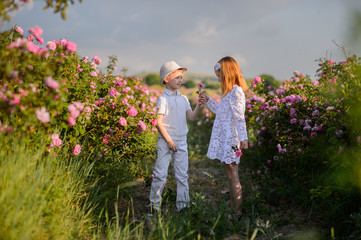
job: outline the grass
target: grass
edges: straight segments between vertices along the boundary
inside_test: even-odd
[[[89,203],[95,199],[88,199],[88,192],[96,184],[89,181],[92,171],[92,165],[68,154],[66,148],[55,156],[44,154],[45,149],[30,150],[19,140],[0,137],[0,239],[138,239],[304,239],[320,239],[319,229],[312,228],[312,222],[307,219],[308,213],[298,209],[291,209],[287,211],[277,206],[268,205],[266,200],[262,198],[259,187],[251,181],[244,166],[240,167],[241,182],[244,190],[244,201],[242,205],[243,218],[239,221],[234,218],[229,219],[230,209],[227,181],[223,166],[218,162],[207,159],[203,156],[192,155],[189,168],[189,179],[191,202],[189,211],[183,214],[178,213],[175,206],[176,192],[176,183],[171,166],[168,179],[164,192],[164,199],[161,214],[151,217],[146,216],[146,205],[148,204],[149,186],[144,180],[136,180],[126,186],[119,186],[116,199],[112,202],[100,203],[101,214],[94,212],[92,207]],[[149,167],[154,163],[149,162]]]
[[[1,138],[0,163],[0,239],[78,239],[91,233],[93,225],[92,219],[90,215],[90,210],[85,201],[86,197],[85,193],[86,187],[84,179],[90,168],[85,168],[75,159],[66,159],[67,161],[61,157],[53,157],[48,155],[44,155],[44,149],[39,149],[34,151],[27,149],[21,141],[7,138],[6,144],[2,135]]]

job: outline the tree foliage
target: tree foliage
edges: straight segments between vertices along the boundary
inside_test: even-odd
[[[1,1],[0,2],[0,23],[11,20],[10,13],[13,12],[19,8],[32,1],[30,0],[22,0],[18,1],[12,0],[3,0]],[[46,5],[45,4],[44,10],[46,10],[50,8],[54,9],[54,13],[60,13],[63,20],[67,19],[66,18],[66,11],[68,7],[70,4],[74,4],[75,0],[44,0]],[[83,1],[81,0],[77,0],[81,3]]]
[[[153,73],[151,73],[149,74],[144,77],[144,81],[148,86],[157,85],[161,85],[160,81],[160,77],[159,74]]]
[[[281,82],[277,80],[271,75],[266,74],[263,74],[259,76],[264,80],[264,83],[266,87],[271,86],[272,88],[276,88],[280,87],[281,83]]]

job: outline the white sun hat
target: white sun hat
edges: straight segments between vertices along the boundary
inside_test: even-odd
[[[175,61],[169,61],[165,63],[164,63],[161,68],[160,71],[160,82],[163,83],[165,77],[169,75],[170,73],[174,72],[174,71],[179,69],[185,71],[183,72],[187,71],[187,68],[179,66]]]

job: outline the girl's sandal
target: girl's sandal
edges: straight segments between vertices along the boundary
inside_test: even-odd
[[[240,214],[232,213],[228,215],[228,220],[230,221],[234,220],[241,221],[242,219],[242,214]]]

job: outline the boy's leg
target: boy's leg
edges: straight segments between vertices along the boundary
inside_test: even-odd
[[[168,144],[166,142],[163,138],[158,138],[157,149],[157,158],[153,171],[154,176],[152,180],[150,193],[149,198],[151,205],[151,207],[156,208],[154,209],[159,210],[160,205],[162,197],[161,196],[164,186],[165,186],[168,173],[168,169],[170,160],[172,153],[172,151],[168,148]]]
[[[177,186],[177,197],[176,204],[178,211],[188,206],[189,201],[189,197],[188,174],[188,154],[187,143],[186,139],[181,141],[175,141],[177,146],[177,150],[178,150],[173,156],[173,164]]]

